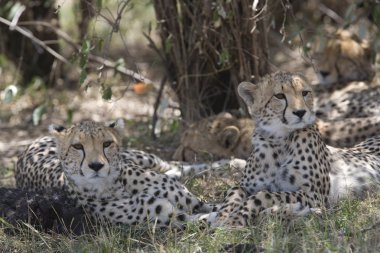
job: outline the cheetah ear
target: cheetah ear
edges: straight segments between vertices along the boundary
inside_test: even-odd
[[[239,96],[243,99],[247,106],[250,107],[254,104],[254,97],[253,95],[256,90],[257,90],[258,86],[252,83],[248,82],[243,82],[239,84],[238,88],[238,92]]]
[[[229,149],[235,146],[239,138],[240,134],[240,130],[235,126],[228,126],[224,128],[218,141],[223,147]]]
[[[124,135],[125,123],[123,119],[120,118],[115,121],[113,121],[107,124],[107,126],[116,130],[118,134],[123,135]]]
[[[361,42],[361,46],[364,52],[364,55],[365,59],[372,63],[372,49],[368,41],[364,40]]]
[[[249,112],[252,116],[253,110],[253,106],[255,102],[254,95],[257,90],[259,86],[255,84],[248,82],[244,82],[240,83],[237,90],[239,95],[243,100],[246,104]]]
[[[52,124],[50,125],[49,125],[48,129],[50,134],[51,134],[56,137],[61,136],[66,132],[66,128],[65,127],[61,125]]]

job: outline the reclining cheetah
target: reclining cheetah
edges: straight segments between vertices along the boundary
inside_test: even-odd
[[[154,221],[161,226],[182,221],[198,220],[199,213],[209,212],[211,207],[199,200],[175,179],[167,175],[156,172],[149,169],[162,165],[164,163],[153,155],[148,155],[140,151],[127,151],[121,149],[121,136],[124,125],[122,119],[110,124],[97,123],[92,121],[86,121],[73,126],[67,129],[61,126],[52,125],[49,132],[55,137],[43,137],[33,142],[19,158],[16,168],[16,182],[18,187],[30,190],[41,190],[53,187],[62,188],[94,217],[104,221],[109,221],[113,223],[136,224],[149,220]]]
[[[375,72],[372,67],[371,50],[369,43],[366,41],[361,39],[356,35],[347,30],[339,29],[327,42],[325,47],[321,53],[317,58],[319,58],[317,62],[318,78],[321,85],[335,89],[348,85],[352,81],[371,81],[375,74]],[[355,86],[359,84],[357,82]]]
[[[228,159],[232,157],[242,159],[247,159],[252,151],[252,143],[251,138],[256,124],[251,119],[245,118],[239,118],[229,113],[224,112],[214,116],[211,116],[193,124],[181,134],[180,144],[173,155],[174,160],[190,162],[200,161],[209,159]],[[332,121],[317,120],[316,123],[322,138],[326,144],[336,147],[350,147],[370,137],[378,135],[380,131],[380,116],[373,116],[364,118],[349,118]]]
[[[202,160],[204,158],[221,159],[223,158],[228,159],[232,157],[244,159],[248,158],[251,151],[251,143],[250,139],[253,133],[254,123],[250,118],[239,118],[229,113],[225,112],[217,115],[206,118],[189,126],[181,135],[180,143],[173,156],[173,160],[191,162]]]
[[[222,225],[243,226],[249,224],[261,213],[274,212],[280,212],[286,216],[301,215],[313,208],[327,207],[341,198],[354,194],[363,195],[369,189],[374,189],[380,183],[380,136],[372,138],[350,149],[340,149],[328,147],[323,141],[314,123],[316,118],[313,109],[313,99],[312,90],[305,78],[300,75],[286,72],[278,72],[264,77],[257,85],[246,82],[241,83],[238,88],[239,94],[245,102],[256,125],[252,139],[253,150],[247,162],[239,186],[229,190],[217,215],[214,225]]]
[[[349,118],[380,116],[380,103],[378,98],[380,95],[380,86],[375,82],[371,82],[374,77],[375,73],[371,63],[371,49],[368,42],[362,40],[357,36],[347,30],[339,29],[327,43],[319,58],[316,68],[318,71],[319,85],[315,85],[316,99],[315,103],[318,117],[324,119],[333,120]]]

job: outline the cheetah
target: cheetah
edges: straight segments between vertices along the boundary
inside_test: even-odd
[[[347,118],[366,118],[376,116],[380,116],[380,86],[376,86],[361,90],[357,90],[345,92],[335,92],[330,96],[329,100],[325,100],[324,102],[316,102],[319,103],[317,114],[319,118],[326,119],[335,120],[339,120]]]
[[[208,117],[194,123],[181,134],[180,143],[173,155],[174,160],[189,162],[202,161],[210,159],[216,160],[219,159],[248,159],[252,149],[251,139],[255,126],[255,122],[248,118],[240,118],[226,112],[217,115]],[[351,147],[360,142],[379,133],[380,129],[380,116],[372,116],[363,118],[348,118],[332,121],[317,119],[316,123],[318,128],[325,143],[334,147]],[[175,174],[180,176],[180,173]]]
[[[239,185],[229,190],[213,222],[213,226],[245,226],[251,223],[261,214],[277,212],[286,217],[304,215],[312,211],[333,205],[340,199],[354,195],[365,195],[369,189],[378,189],[380,178],[380,136],[371,138],[351,148],[341,149],[330,147],[325,144],[315,124],[316,115],[313,109],[313,94],[311,86],[301,74],[280,71],[266,76],[256,84],[244,82],[238,86],[238,93],[247,106],[256,126],[252,138],[253,150],[246,164]]]
[[[194,162],[196,161],[210,158],[215,159],[227,159],[232,157],[237,158],[246,159],[251,151],[251,146],[250,137],[252,136],[254,127],[254,122],[248,118],[239,118],[227,112],[223,112],[223,113],[205,118],[198,122],[196,122],[189,126],[181,135],[180,144],[177,148],[172,158],[179,161]]]
[[[85,121],[67,128],[53,124],[49,129],[52,136],[43,137],[35,141],[22,153],[17,162],[15,175],[17,187],[29,190],[42,190],[56,187],[64,189],[70,198],[75,199],[78,206],[82,206],[92,217],[103,222],[109,222],[117,224],[139,224],[152,221],[156,222],[157,226],[180,225],[185,221],[196,221],[201,214],[210,212],[212,206],[201,201],[196,197],[183,185],[173,177],[151,170],[162,163],[158,158],[152,155],[147,155],[140,151],[123,150],[121,146],[122,135],[124,126],[122,119],[107,124],[90,121]]]
[[[325,47],[321,53],[317,57],[318,59],[316,67],[318,71],[317,74],[320,85],[327,87],[335,86],[334,89],[347,85],[352,81],[370,81],[374,78],[375,72],[372,67],[371,53],[371,48],[368,42],[359,38],[358,36],[345,29],[338,29],[327,42]]]
[[[316,111],[319,118],[329,120],[336,120],[348,118],[360,118],[365,117],[380,116],[380,103],[378,98],[380,94],[380,88],[379,84],[375,82],[371,82],[375,76],[375,72],[371,64],[372,60],[371,49],[368,42],[359,38],[359,37],[347,30],[339,29],[327,42],[325,47],[318,58],[316,67],[319,84],[314,86]]]

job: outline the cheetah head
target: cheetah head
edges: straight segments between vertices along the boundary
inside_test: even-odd
[[[340,29],[334,34],[333,38],[329,39],[324,49],[317,58],[319,59],[317,62],[318,78],[321,85],[330,85],[336,83],[344,83],[352,81],[369,81],[373,79],[375,73],[371,64],[371,50],[368,43],[366,41],[362,41],[358,36],[349,32],[350,31]]]
[[[67,129],[62,126],[52,125],[49,128],[51,134],[56,138],[58,150],[58,155],[65,174],[69,182],[73,182],[78,186],[88,189],[98,189],[100,190],[119,176],[120,170],[118,162],[119,160],[118,154],[121,143],[122,134],[124,127],[124,123],[121,119],[109,124],[99,123],[91,121],[85,121],[75,125]]]
[[[180,142],[180,146],[176,150],[173,156],[173,159],[183,161],[192,162],[200,160],[208,160],[209,156],[211,155],[213,159],[229,158],[233,156],[237,158],[246,158],[250,155],[251,145],[249,140],[254,128],[254,125],[252,121],[248,119],[240,119],[227,112],[224,112],[217,115],[211,116],[193,124],[183,132]]]
[[[303,128],[315,122],[315,113],[313,110],[313,102],[312,89],[310,85],[302,75],[288,72],[276,72],[276,73],[268,75],[263,78],[257,83],[242,82],[238,87],[238,92],[241,98],[244,100],[251,115],[256,121],[256,129],[264,130],[274,136],[285,136],[294,130]]]

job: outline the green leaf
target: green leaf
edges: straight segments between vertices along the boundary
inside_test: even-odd
[[[111,87],[106,87],[104,90],[103,88],[102,97],[104,100],[110,100],[112,96],[112,91]]]
[[[10,103],[13,99],[14,96],[12,90],[8,89],[6,89],[4,93],[5,93],[4,96],[3,101],[6,103]]]
[[[230,60],[230,55],[227,49],[223,49],[219,56],[219,60],[218,64],[222,66],[228,66],[228,64]]]
[[[42,117],[47,111],[47,105],[45,104],[43,104],[39,106],[35,109],[34,109],[32,117],[33,117],[33,123],[34,125],[38,125]]]
[[[217,6],[217,12],[219,16],[223,19],[226,19],[227,17],[227,15],[225,10],[222,4],[221,4]]]
[[[116,62],[115,68],[118,69],[121,67],[125,67],[125,62],[123,58],[119,58]]]
[[[373,16],[374,22],[377,26],[380,26],[380,6],[377,5],[373,10],[372,12]]]
[[[102,50],[104,45],[104,39],[103,38],[99,38],[97,42],[97,48],[98,50]]]
[[[87,77],[87,73],[85,69],[82,69],[80,74],[80,78],[79,81],[80,85],[82,85],[86,79]]]
[[[97,0],[96,2],[96,6],[99,11],[102,7],[102,0]]]
[[[89,52],[90,52],[91,44],[89,40],[84,40],[82,44],[82,46],[80,52],[80,62],[79,64],[80,68],[84,68],[87,65]]]
[[[21,4],[22,3],[16,2],[11,8],[10,10],[7,18],[10,20],[12,20],[15,16],[17,12],[22,11],[26,9],[26,6]],[[13,2],[12,0],[11,2]]]
[[[345,27],[350,23],[351,23],[352,20],[356,20],[355,19],[357,15],[355,14],[357,13],[356,4],[351,4],[351,6],[350,4],[346,10],[344,17],[344,22],[345,20],[343,27]]]
[[[17,93],[17,87],[13,85],[11,85],[7,87],[6,88],[4,91],[4,95],[3,99],[4,103],[10,103],[16,95]]]
[[[69,126],[70,125],[72,124],[74,110],[72,109],[68,109],[67,112],[67,120],[66,120]]]
[[[167,53],[169,53],[173,46],[172,37],[170,34],[164,41],[164,51]]]

